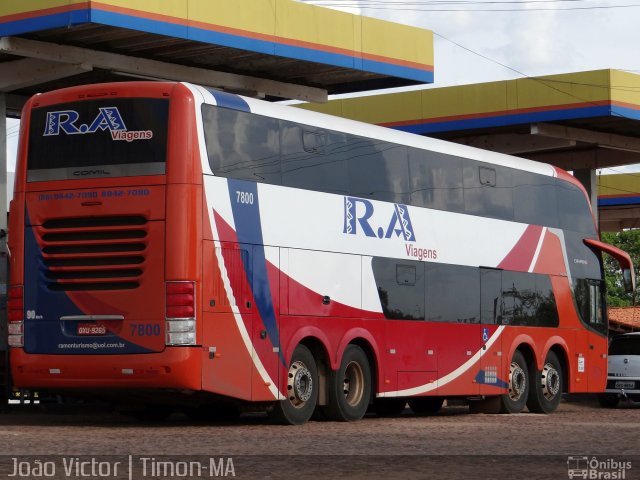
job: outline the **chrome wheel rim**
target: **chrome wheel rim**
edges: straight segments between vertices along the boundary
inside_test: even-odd
[[[304,363],[300,361],[295,361],[290,367],[288,374],[288,383],[287,387],[288,393],[288,398],[291,404],[296,408],[300,408],[304,407],[311,397],[313,392],[314,385],[311,373]]]
[[[364,373],[360,364],[356,362],[351,362],[346,366],[343,381],[343,392],[346,402],[351,406],[357,406],[362,400],[364,393]]]
[[[557,396],[559,392],[561,382],[559,373],[551,363],[546,363],[541,373],[541,386],[544,397],[548,400],[551,400]]]
[[[525,393],[526,389],[526,383],[527,381],[525,372],[520,365],[515,362],[512,362],[510,367],[509,380],[509,396],[512,401],[517,402],[520,400]]]

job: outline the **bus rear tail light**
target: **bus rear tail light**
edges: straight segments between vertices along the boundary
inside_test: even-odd
[[[195,313],[196,309],[195,282],[185,281],[166,282],[166,345],[196,345],[196,328]]]
[[[18,285],[16,286],[9,286],[7,293],[7,308],[8,330],[8,344],[12,347],[24,347],[24,290],[22,285]]]

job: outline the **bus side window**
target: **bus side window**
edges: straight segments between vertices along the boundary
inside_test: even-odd
[[[464,213],[464,205],[462,171],[462,159],[456,157],[414,148],[409,148],[409,157],[411,200],[412,205],[447,211]]]
[[[583,322],[600,333],[607,333],[607,323],[603,308],[604,303],[603,298],[603,284],[600,280],[584,279],[578,279],[574,281],[574,292],[579,314]]]
[[[594,280],[589,280],[590,300],[590,323],[599,331],[607,331],[607,327],[605,319],[603,305],[604,305],[603,288],[603,282]]]
[[[396,280],[398,285],[406,285],[415,286],[416,282],[416,267],[413,265],[405,265],[397,264],[396,267]]]
[[[416,261],[399,261],[395,259],[388,258],[374,257],[372,261],[372,267],[383,312],[387,319],[408,320],[425,320],[425,280],[424,263]]]
[[[278,120],[248,113],[210,106],[205,104],[202,109],[206,145],[210,167],[215,175],[237,179],[281,185],[280,159],[280,130]]]
[[[557,180],[556,186],[560,228],[567,230],[584,233],[595,234],[595,228],[587,199],[584,194],[578,187],[567,182]]]
[[[347,194],[348,188],[346,139],[344,134],[329,132],[311,127],[298,125],[287,121],[280,121],[281,137],[282,181],[283,186],[308,189],[317,191],[340,194]]]
[[[350,156],[348,161],[349,191],[351,195],[377,200],[405,204],[410,202],[409,185],[408,149],[404,146],[375,140],[362,137],[348,136],[348,149]]]
[[[427,286],[426,297],[427,319],[431,321],[439,322],[476,324],[480,322],[480,277],[479,270],[475,267],[429,263],[427,267]]]
[[[469,214],[507,220],[513,220],[512,179],[512,170],[505,167],[484,165],[474,161],[464,161],[463,166],[464,198],[465,212]]]
[[[530,224],[553,227],[559,227],[558,216],[556,185],[554,178],[536,174],[514,170],[513,173],[513,192],[514,214],[515,221],[523,223]]]
[[[480,268],[481,312],[481,324],[501,324],[502,320],[500,313],[500,308],[502,284],[502,270]]]

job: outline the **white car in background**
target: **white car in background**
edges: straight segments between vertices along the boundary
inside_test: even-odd
[[[626,334],[618,335],[612,338],[609,346],[608,361],[608,378],[605,392],[599,396],[600,404],[605,407],[613,408],[619,403],[620,399],[629,399],[640,403],[640,332]]]

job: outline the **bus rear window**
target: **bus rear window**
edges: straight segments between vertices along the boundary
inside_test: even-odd
[[[165,99],[122,98],[79,101],[32,109],[31,117],[27,169],[27,182],[57,180],[164,174],[166,165],[167,132],[169,101]]]

